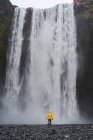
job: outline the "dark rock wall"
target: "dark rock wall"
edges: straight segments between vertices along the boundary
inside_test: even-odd
[[[28,80],[28,76],[30,72],[29,66],[31,62],[30,57],[30,49],[29,44],[31,43],[30,41],[30,37],[32,26],[31,22],[33,21],[31,20],[32,18],[33,9],[31,8],[29,8],[26,10],[25,21],[23,28],[23,36],[24,40],[23,38],[22,49],[21,55],[20,66],[20,82],[22,82],[22,85],[19,96],[19,107],[22,107],[20,108],[21,110],[24,109],[26,107],[26,103],[25,100],[28,93],[29,95],[28,91],[29,92],[27,89]]]
[[[87,114],[87,116],[93,117],[93,83],[93,1],[91,0],[75,0],[75,15],[76,19],[77,35],[77,44],[78,62],[78,68],[77,85],[77,92],[79,104],[80,109],[83,113]]]
[[[28,59],[29,55],[29,51],[30,37],[31,25],[31,23],[32,19],[31,21],[32,17],[32,9],[30,8],[29,7],[26,11],[25,21],[23,29],[23,36],[24,40],[23,38],[22,49],[21,57],[20,66],[20,78],[24,76],[24,73],[25,69],[24,71],[25,67],[23,66],[26,66],[27,61],[29,58]]]
[[[6,64],[6,53],[8,45],[8,38],[10,33],[10,29],[13,16],[14,8],[10,2],[9,0],[0,0],[0,92],[2,88],[3,88],[5,76]]]

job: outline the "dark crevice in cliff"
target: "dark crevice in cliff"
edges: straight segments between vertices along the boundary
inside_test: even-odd
[[[25,109],[24,108],[26,105],[24,101],[25,99],[25,95],[22,93],[26,93],[27,96],[27,92],[26,90],[28,77],[29,71],[30,73],[29,66],[31,62],[30,57],[30,47],[29,47],[31,42],[30,41],[30,36],[32,24],[31,26],[32,19],[31,21],[32,17],[32,12],[34,11],[30,8],[29,7],[26,11],[25,21],[23,29],[23,35],[22,50],[20,64],[20,81],[18,82],[21,82],[22,86],[21,88],[19,100],[21,100],[21,109]],[[28,62],[30,63],[27,63]],[[20,104],[20,101],[19,102]]]

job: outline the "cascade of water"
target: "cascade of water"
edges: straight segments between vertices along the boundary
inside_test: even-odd
[[[25,9],[17,8],[15,8],[15,10],[13,22],[12,37],[10,41],[10,47],[8,53],[8,61],[6,75],[6,82],[5,84],[6,96],[4,100],[4,105],[6,105],[9,109],[14,107],[16,103],[20,89],[19,80],[19,67],[20,63],[21,49],[23,39],[22,32],[25,19],[24,21],[24,19],[26,11]]]
[[[77,65],[76,46],[76,42],[75,23],[73,5],[69,4],[62,4],[64,5],[60,5],[55,8],[47,10],[37,10],[37,9],[33,11],[33,21],[32,25],[31,44],[31,75],[31,87],[32,94],[31,94],[33,101],[35,111],[36,109],[40,111],[41,109],[40,115],[42,111],[49,111],[47,110],[53,111],[57,119],[59,117],[65,118],[66,117],[72,119],[76,117],[78,113],[76,97],[76,75]]]
[[[30,50],[29,51],[31,63],[26,62],[29,66],[30,71],[28,74],[28,80],[26,86],[26,90],[21,92],[28,92],[27,96],[29,96],[27,102],[27,106],[25,114],[27,114],[26,118],[31,117],[27,120],[35,120],[35,123],[43,122],[45,113],[49,110],[53,112],[55,117],[54,121],[57,123],[65,120],[66,117],[69,121],[74,119],[79,115],[78,110],[76,96],[76,78],[77,66],[76,43],[75,21],[74,17],[73,4],[63,4],[49,9],[33,9],[33,13],[31,27],[30,43],[29,46]],[[8,64],[6,76],[6,82],[5,86],[6,90],[5,104],[10,108],[14,108],[14,106],[17,102],[20,93],[20,89],[23,87],[19,83],[19,70],[22,50],[21,49],[23,37],[22,35],[22,31],[24,24],[25,10],[16,8],[14,17],[14,21],[12,34],[12,38],[10,50],[8,56]],[[32,110],[36,111],[32,114]],[[40,117],[41,121],[38,121]]]

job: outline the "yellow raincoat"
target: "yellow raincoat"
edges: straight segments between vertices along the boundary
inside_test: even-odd
[[[46,119],[47,119],[50,120],[48,119],[53,120],[53,115],[50,111],[49,113],[48,111]]]

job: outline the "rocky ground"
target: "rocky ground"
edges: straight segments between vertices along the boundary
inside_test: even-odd
[[[0,126],[0,140],[93,140],[93,125],[54,125],[50,126],[46,125],[4,125]]]

